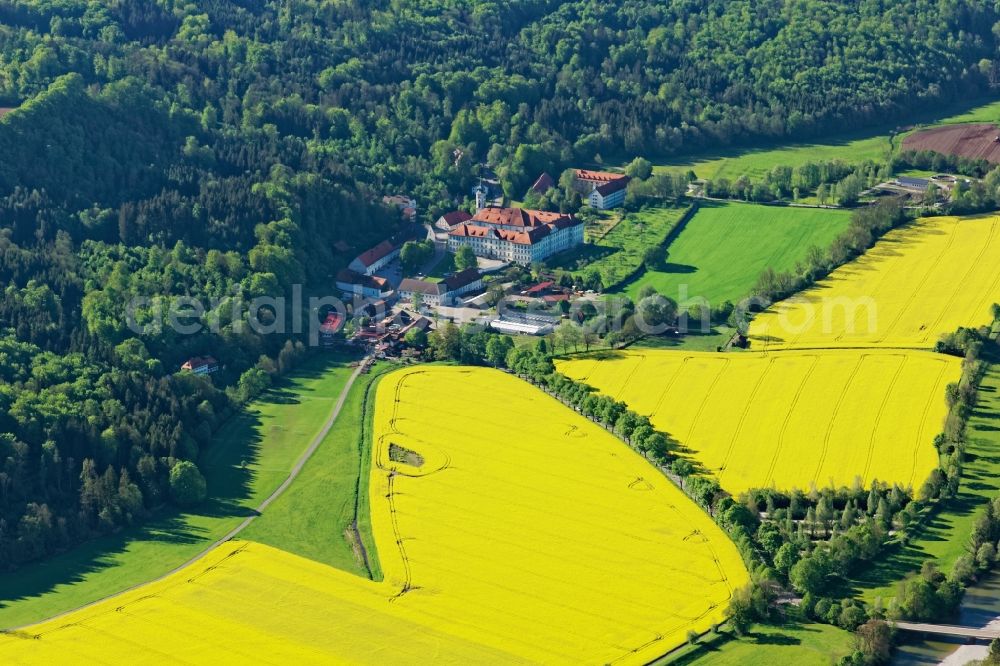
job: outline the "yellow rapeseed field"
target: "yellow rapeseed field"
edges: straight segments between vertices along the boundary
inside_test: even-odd
[[[960,359],[924,351],[875,349],[716,354],[669,351],[615,352],[600,359],[588,358],[558,362],[558,370],[622,401],[680,442],[728,491],[735,494],[754,487],[799,488],[850,485],[859,477],[866,485],[875,480],[919,487],[938,462],[932,439],[941,431],[946,413],[945,386],[961,376]]]
[[[941,335],[962,326],[976,326],[990,322],[990,305],[1000,300],[1000,216],[926,218],[889,233],[861,258],[837,269],[814,287],[777,304],[754,319],[749,330],[754,350],[769,350],[785,348],[872,347],[932,348]]]
[[[683,642],[689,630],[703,631],[723,619],[732,590],[749,579],[735,547],[703,512],[638,455],[600,428],[521,381],[494,370],[425,366],[384,377],[376,396],[371,495],[373,529],[386,579],[376,584],[270,547],[248,542],[229,542],[182,572],[89,608],[0,638],[0,663],[59,663],[67,658],[124,663],[175,661],[207,663],[256,662],[293,663],[645,663]]]

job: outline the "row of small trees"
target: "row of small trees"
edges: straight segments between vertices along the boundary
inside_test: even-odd
[[[966,422],[976,403],[976,388],[983,369],[978,355],[989,341],[990,329],[962,329],[941,339],[945,350],[964,357],[962,379],[947,388],[949,414],[944,432],[935,439],[942,460],[914,498],[907,489],[876,482],[866,491],[858,480],[852,488],[781,492],[771,489],[751,490],[734,502],[710,477],[692,477],[687,481],[688,491],[731,535],[751,568],[751,583],[732,597],[729,624],[737,634],[745,632],[753,621],[768,621],[772,612],[767,603],[781,587],[790,587],[802,595],[801,608],[806,617],[857,632],[857,650],[841,662],[847,664],[885,664],[891,650],[892,633],[884,619],[940,620],[954,613],[961,601],[965,587],[996,565],[1000,542],[1000,497],[984,505],[975,521],[967,550],[947,575],[928,562],[919,573],[898,583],[895,598],[889,607],[867,606],[841,592],[843,579],[882,556],[889,541],[905,543],[958,492],[964,456]],[[1000,307],[994,307],[994,315],[1000,321]]]
[[[884,200],[875,205],[854,211],[849,227],[835,239],[827,250],[814,246],[809,249],[803,262],[798,265],[794,271],[780,272],[768,269],[761,274],[753,290],[753,295],[766,301],[776,301],[809,287],[825,277],[836,268],[871,248],[880,237],[912,219],[899,202],[894,200]]]
[[[835,161],[808,163],[795,168],[780,165],[774,167],[759,180],[755,181],[745,174],[734,181],[724,178],[705,181],[705,194],[711,197],[740,199],[745,201],[764,202],[792,199],[796,200],[811,193],[815,194],[820,204],[835,203],[841,206],[852,206],[857,204],[864,189],[889,178],[889,166],[868,161],[854,165],[837,160]]]
[[[667,464],[675,447],[674,442],[664,434],[655,430],[647,417],[630,410],[625,403],[595,392],[593,388],[556,372],[546,342],[542,339],[534,349],[522,347],[512,349],[506,359],[506,365],[510,370],[546,391],[586,417],[600,424],[615,434],[640,453],[660,464]]]
[[[507,352],[496,367],[506,367],[599,424],[658,465],[729,534],[751,571],[751,585],[733,595],[730,624],[736,632],[745,631],[753,621],[766,621],[772,612],[770,606],[782,587],[789,587],[803,595],[802,608],[809,618],[880,637],[881,629],[870,622],[885,618],[938,619],[956,609],[966,585],[996,562],[1000,527],[1000,499],[986,506],[976,522],[968,555],[959,559],[949,576],[928,565],[918,576],[900,582],[897,599],[890,608],[866,607],[851,598],[838,597],[838,581],[879,558],[890,540],[906,542],[939,505],[957,494],[964,450],[965,423],[975,404],[977,383],[983,368],[977,357],[988,340],[988,330],[963,329],[944,338],[941,345],[964,357],[962,379],[948,389],[949,424],[936,441],[942,461],[914,498],[908,488],[876,482],[864,490],[859,479],[852,488],[784,492],[760,488],[733,499],[712,477],[698,474],[690,461],[676,455],[676,443],[653,427],[648,418],[631,411],[627,405],[555,371],[549,344],[543,338],[533,347],[518,347],[488,340],[506,337],[468,330],[466,336],[487,336],[483,348],[504,346]],[[851,663],[873,663],[855,654]]]

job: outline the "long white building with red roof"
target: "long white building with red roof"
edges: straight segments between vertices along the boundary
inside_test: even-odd
[[[390,240],[384,240],[375,246],[358,255],[348,266],[349,269],[366,276],[372,276],[375,272],[389,263],[400,254],[401,248]]]
[[[575,178],[578,189],[585,195],[590,206],[600,209],[609,209],[617,207],[624,203],[627,186],[630,180],[628,176],[616,173],[584,170],[575,171]]]
[[[470,245],[477,256],[525,264],[541,261],[554,254],[567,250],[584,242],[584,224],[573,215],[518,208],[487,207],[481,210],[469,220],[452,229],[449,234],[448,248],[454,252],[464,245]]]

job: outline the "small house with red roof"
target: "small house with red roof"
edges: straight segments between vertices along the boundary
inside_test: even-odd
[[[319,329],[320,333],[319,340],[322,345],[328,347],[334,345],[336,335],[343,328],[344,322],[344,317],[337,312],[331,311],[326,316]]]
[[[218,371],[222,368],[221,364],[212,356],[205,356],[203,357],[194,357],[190,358],[181,366],[181,370],[198,374],[211,374]]]
[[[522,291],[521,294],[530,297],[541,297],[551,292],[556,284],[551,280],[547,280],[538,283]]]

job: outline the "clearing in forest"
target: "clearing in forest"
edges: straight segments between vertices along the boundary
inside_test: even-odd
[[[648,270],[625,291],[634,300],[643,286],[652,285],[661,294],[682,303],[687,300],[706,303],[715,308],[726,301],[735,302],[749,295],[761,273],[768,267],[778,272],[792,270],[798,262],[805,260],[810,247],[826,248],[849,226],[850,212],[843,210],[785,207],[739,203],[703,203],[668,247],[667,263],[661,270]]]
[[[753,320],[749,330],[753,350],[761,351],[792,348],[875,347],[932,348],[941,336],[963,326],[979,326],[991,321],[990,306],[1000,298],[1000,216],[924,218],[885,235],[871,250],[852,262],[840,267],[813,287],[776,304]]]
[[[258,543],[230,542],[174,576],[61,618],[0,637],[0,662],[57,660],[69,653],[81,658],[120,661],[156,654],[192,661],[272,658],[276,661],[382,661],[394,663],[646,663],[684,642],[688,631],[702,632],[723,619],[732,590],[747,583],[748,575],[735,547],[709,518],[645,460],[601,428],[508,374],[482,368],[424,367],[398,371],[382,379],[375,400],[371,485],[372,526],[385,578],[378,584]],[[419,466],[400,461],[399,450],[413,453],[405,458]]]
[[[558,362],[559,371],[623,402],[638,413],[649,416],[654,426],[674,437],[696,462],[717,477],[723,488],[734,494],[753,488],[774,487],[783,489],[852,485],[857,477],[867,486],[874,480],[919,488],[938,462],[933,440],[941,430],[946,413],[945,386],[960,377],[960,359],[921,351],[882,350],[858,351],[838,350],[768,354],[743,353],[725,354],[649,350],[641,352],[618,352]]]

